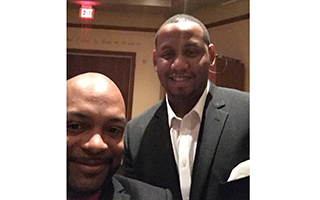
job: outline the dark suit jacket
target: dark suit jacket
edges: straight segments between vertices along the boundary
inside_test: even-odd
[[[112,184],[108,184],[102,191],[99,200],[173,200],[171,193],[169,190],[165,190],[161,188],[150,185],[136,180],[132,179],[119,175],[114,175],[112,179]],[[114,195],[109,195],[112,194]]]
[[[225,189],[228,185],[227,180],[233,168],[240,163],[249,159],[249,94],[236,90],[218,87],[210,82],[210,88],[205,105],[199,135],[194,164],[192,174],[190,194],[190,200],[207,200],[218,199],[220,195],[220,187],[223,183]],[[133,119],[127,124],[125,132],[125,150],[123,163],[124,165],[125,175],[161,187],[170,189],[175,200],[182,200],[180,188],[178,173],[173,152],[170,136],[170,132],[168,124],[167,110],[165,100],[162,100],[139,116]],[[233,183],[233,187],[237,180]]]

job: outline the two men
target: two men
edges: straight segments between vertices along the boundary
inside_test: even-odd
[[[214,45],[210,43],[210,39],[207,29],[200,21],[188,15],[183,14],[174,16],[166,21],[157,32],[155,41],[156,47],[153,53],[153,62],[160,81],[167,93],[165,98],[139,116],[128,122],[125,128],[125,108],[120,92],[110,80],[100,75],[90,73],[73,78],[68,81],[68,121],[67,125],[68,169],[68,195],[70,199],[80,197],[88,197],[92,199],[116,199],[120,196],[130,194],[132,199],[157,199],[170,198],[169,192],[149,185],[116,175],[114,175],[120,164],[123,146],[123,133],[125,129],[125,151],[123,163],[126,175],[153,185],[170,189],[175,200],[248,199],[248,190],[249,178],[234,178],[233,174],[240,174],[234,170],[241,166],[247,166],[249,158],[249,94],[236,90],[218,87],[208,80],[209,69],[215,62]]]
[[[155,105],[137,117],[128,122],[125,132],[125,140],[124,169],[126,175],[159,187],[170,189],[175,200],[205,200],[234,198],[231,193],[235,192],[238,199],[248,199],[248,187],[249,181],[248,177],[227,182],[232,170],[239,164],[249,159],[249,94],[236,90],[218,87],[208,80],[209,67],[214,65],[215,60],[214,45],[210,43],[210,39],[207,29],[200,21],[188,15],[181,14],[173,16],[164,23],[157,32],[155,41],[156,47],[153,53],[153,62],[160,81],[167,93],[166,98]]]
[[[123,98],[117,86],[108,78],[100,74],[94,73],[86,73],[67,80],[67,193],[68,199],[88,199],[92,200],[99,199],[132,199],[139,200],[156,199],[160,200],[165,199],[172,199],[171,193],[167,190],[162,189],[134,180],[117,175],[114,175],[120,166],[124,148],[123,139],[123,134],[126,123],[125,112],[125,106]]]

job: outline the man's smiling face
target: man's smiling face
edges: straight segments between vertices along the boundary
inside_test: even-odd
[[[124,102],[120,93],[113,85],[108,85],[102,81],[101,84],[91,84],[86,78],[85,80],[73,81],[68,84],[67,91],[67,160],[68,189],[90,194],[100,189],[104,182],[116,172],[121,162],[123,150],[123,136],[124,128],[126,123]]]
[[[177,23],[171,23],[166,25],[159,30],[157,37],[157,47],[153,54],[154,65],[161,83],[167,92],[170,100],[183,101],[187,101],[200,98],[201,95],[207,84],[209,69],[211,61],[209,53],[210,49],[203,39],[203,31],[198,24],[191,22],[181,22]]]

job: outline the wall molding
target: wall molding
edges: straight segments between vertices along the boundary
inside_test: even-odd
[[[143,32],[151,32],[156,33],[158,29],[159,28],[148,28],[132,27],[120,26],[100,25],[91,24],[71,23],[67,23],[67,27],[70,28],[86,28],[95,29],[114,30],[126,31]],[[207,29],[208,28],[211,28],[228,24],[244,20],[249,19],[249,12],[248,14],[242,15],[224,20],[219,21],[211,23],[205,25]]]
[[[224,20],[219,21],[204,25],[207,27],[205,28],[211,28],[224,25],[240,21],[244,20],[249,19],[250,15],[249,17],[249,12],[248,14],[242,15],[235,17]]]
[[[158,29],[154,28],[146,28],[134,27],[118,26],[100,25],[91,24],[87,24],[71,23],[67,23],[67,27],[76,28],[84,28],[99,29],[114,30],[127,31],[144,32],[157,32]]]

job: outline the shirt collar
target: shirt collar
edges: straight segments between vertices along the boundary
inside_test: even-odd
[[[202,119],[203,110],[206,98],[209,91],[210,85],[209,81],[208,80],[206,88],[197,103],[193,108],[187,115],[193,111],[195,111],[198,115],[200,119],[200,123]],[[173,110],[172,109],[169,103],[168,99],[168,95],[166,93],[166,102],[168,115],[168,119],[169,127],[171,127],[172,123],[172,119],[175,118],[182,120],[180,119],[182,118],[177,117]]]

